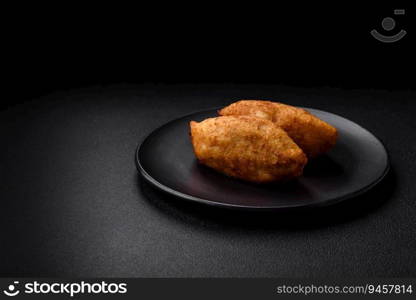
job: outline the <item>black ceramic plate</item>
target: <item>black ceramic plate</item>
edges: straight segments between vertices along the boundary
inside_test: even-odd
[[[189,136],[189,120],[201,121],[206,118],[216,116],[216,109],[192,114],[172,121],[153,131],[138,148],[136,154],[136,161],[138,169],[145,179],[159,189],[183,199],[218,206],[241,209],[260,210],[283,210],[316,206],[324,206],[332,204],[354,197],[367,191],[381,181],[388,171],[389,167],[388,155],[384,146],[377,138],[368,131],[355,123],[332,113],[307,108],[311,113],[336,127],[340,133],[336,146],[327,154],[314,160],[310,160],[305,168],[303,176],[289,182],[264,185],[254,184],[228,177],[198,163],[194,155]]]

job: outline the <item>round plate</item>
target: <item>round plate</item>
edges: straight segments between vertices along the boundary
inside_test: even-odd
[[[337,144],[329,153],[313,160],[309,161],[302,176],[289,182],[263,185],[250,183],[226,176],[198,163],[194,154],[189,135],[189,120],[201,121],[207,118],[217,116],[217,109],[195,113],[172,121],[162,126],[151,133],[136,150],[136,163],[139,171],[146,180],[158,188],[177,197],[206,204],[231,208],[257,210],[281,210],[330,205],[354,197],[367,191],[376,185],[387,174],[389,167],[388,155],[384,146],[373,134],[355,123],[337,115],[327,112],[308,108],[304,108],[314,115],[336,127],[339,133]]]

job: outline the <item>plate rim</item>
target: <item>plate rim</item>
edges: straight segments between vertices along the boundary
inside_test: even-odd
[[[206,112],[213,111],[220,109],[219,107],[198,111],[182,116],[167,122],[159,126],[153,130],[143,138],[136,148],[135,155],[135,161],[136,167],[144,179],[152,185],[164,192],[183,200],[194,202],[216,207],[241,210],[254,211],[286,211],[300,209],[305,209],[317,207],[325,207],[334,205],[349,199],[354,198],[367,192],[380,183],[388,174],[391,168],[390,159],[390,155],[383,141],[377,136],[357,123],[337,114],[318,109],[307,107],[297,107],[308,110],[313,110],[331,114],[351,122],[370,134],[381,144],[386,154],[386,166],[381,175],[370,184],[358,190],[343,196],[334,198],[321,202],[315,202],[307,204],[301,204],[289,206],[263,206],[259,207],[247,205],[224,203],[189,195],[175,190],[159,182],[150,175],[144,168],[140,162],[139,155],[143,144],[152,134],[166,126],[181,119],[187,118],[193,115]]]

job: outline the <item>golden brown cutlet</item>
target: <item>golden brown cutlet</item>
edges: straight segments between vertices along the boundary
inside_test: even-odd
[[[260,100],[241,100],[230,105],[220,110],[219,114],[223,116],[251,116],[268,120],[285,130],[288,134],[305,153],[310,158],[315,157],[328,151],[335,145],[337,138],[337,132],[336,128],[325,122],[303,109],[280,103]]]
[[[199,162],[227,175],[249,181],[261,183],[293,178],[301,175],[307,159],[303,152],[283,130],[270,121],[264,119],[247,116],[223,116],[207,119],[198,123],[194,121],[190,121],[190,128],[191,138],[195,154]]]

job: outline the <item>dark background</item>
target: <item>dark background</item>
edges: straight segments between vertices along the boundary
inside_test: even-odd
[[[136,7],[97,6],[93,7],[42,7],[38,6],[21,9],[7,9],[3,40],[5,81],[2,99],[6,105],[45,94],[51,91],[96,85],[107,85],[115,83],[202,83],[206,82],[259,83],[276,83],[294,86],[329,86],[347,88],[413,89],[414,55],[414,40],[411,23],[413,11],[409,8],[404,16],[393,16],[394,8],[406,8],[405,3],[395,3],[395,6],[338,4],[334,5],[288,5],[242,4],[169,5],[165,3],[160,6],[143,5]],[[409,33],[400,43],[384,44],[374,39],[369,33],[373,28],[387,35],[405,29]],[[381,22],[384,17],[393,17],[396,21],[396,28],[390,33],[382,29]]]
[[[301,6],[294,7],[253,5],[193,4],[172,6],[165,3],[157,6],[122,7],[30,7],[5,9],[8,19],[4,27],[3,86],[1,101],[0,133],[3,146],[0,153],[1,247],[0,276],[230,276],[234,277],[289,276],[407,277],[415,275],[415,164],[414,117],[416,113],[414,85],[414,30],[409,21],[413,13],[409,8],[404,16],[393,16],[393,9],[407,6],[371,7],[338,5],[321,7]],[[383,140],[391,156],[392,170],[389,177],[374,191],[342,205],[317,211],[288,215],[234,213],[181,203],[156,191],[140,180],[134,165],[134,152],[138,143],[155,128],[168,121],[191,112],[224,105],[241,98],[284,100],[289,104],[314,107],[344,116],[365,127]],[[401,42],[383,45],[368,34],[373,27],[382,32],[380,21],[387,16],[395,17],[398,28],[406,29],[409,33]]]

